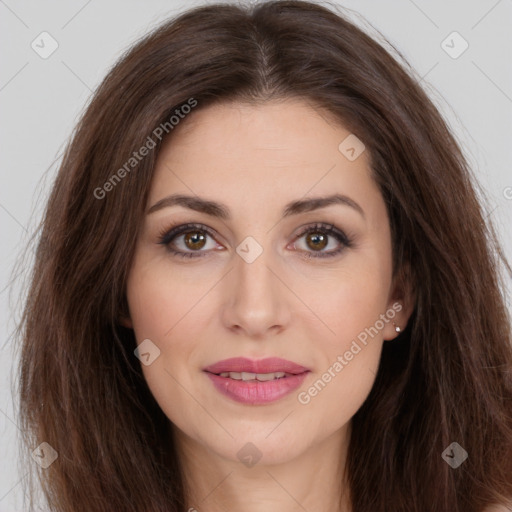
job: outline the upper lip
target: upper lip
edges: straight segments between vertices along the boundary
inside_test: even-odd
[[[300,374],[310,370],[309,369],[293,362],[281,358],[273,357],[257,360],[253,360],[242,357],[236,357],[217,362],[202,369],[204,371],[216,374],[227,372],[245,372],[259,374],[266,373],[283,372],[291,374]]]

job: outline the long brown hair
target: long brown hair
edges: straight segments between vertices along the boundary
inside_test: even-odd
[[[20,343],[20,418],[27,450],[46,442],[58,452],[57,461],[37,473],[46,499],[53,511],[182,511],[186,505],[184,482],[167,419],[149,391],[142,374],[133,331],[118,324],[120,315],[127,312],[125,286],[161,140],[153,134],[163,124],[172,138],[171,115],[183,105],[196,101],[195,110],[224,101],[262,102],[282,98],[301,98],[323,109],[363,141],[371,157],[371,172],[387,205],[392,231],[394,275],[405,272],[415,291],[416,304],[407,327],[396,340],[384,344],[380,368],[371,393],[354,416],[347,463],[353,512],[479,512],[490,503],[505,503],[512,495],[512,339],[501,264],[511,271],[478,196],[476,182],[458,144],[404,58],[402,65],[382,46],[334,9],[303,1],[271,1],[247,8],[222,3],[195,8],[160,26],[126,53],[101,84],[81,119],[66,150],[39,228],[36,258],[18,332]],[[441,455],[455,441],[468,453],[468,458],[454,470]],[[157,144],[128,171],[126,164],[136,150],[146,144],[150,136]]]

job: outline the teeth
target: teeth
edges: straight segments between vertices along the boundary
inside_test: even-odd
[[[284,372],[262,373],[257,374],[253,373],[245,372],[224,372],[219,374],[222,377],[228,377],[235,380],[251,381],[255,380],[262,381],[268,381],[285,377],[287,374]]]

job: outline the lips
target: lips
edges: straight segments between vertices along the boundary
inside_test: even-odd
[[[220,361],[203,369],[203,371],[219,375],[226,372],[263,374],[281,372],[296,375],[309,371],[309,369],[293,362],[280,358],[273,357],[260,360],[253,360],[241,357],[237,357]]]
[[[250,405],[262,405],[279,400],[289,394],[300,386],[310,371],[309,369],[290,361],[279,358],[270,358],[259,360],[252,360],[245,358],[233,358],[220,361],[203,369],[213,384],[217,391],[235,401]]]

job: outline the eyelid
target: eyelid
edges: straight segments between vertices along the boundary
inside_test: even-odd
[[[176,223],[164,229],[159,232],[159,244],[166,246],[169,252],[174,255],[193,258],[206,256],[212,253],[212,250],[202,251],[203,250],[191,251],[174,250],[170,248],[171,242],[176,238],[191,231],[197,230],[205,233],[214,240],[218,237],[223,238],[216,231],[205,224],[204,223]],[[352,237],[348,236],[343,230],[337,228],[334,223],[318,222],[306,225],[299,228],[293,239],[292,244],[305,235],[311,232],[323,232],[329,237],[334,237],[341,246],[341,248],[325,252],[319,251],[306,251],[300,250],[299,253],[304,253],[306,258],[315,258],[317,259],[333,257],[341,253],[347,248],[352,247]]]
[[[170,243],[170,240],[176,236],[187,232],[196,229],[199,231],[203,231],[214,238],[218,234],[211,228],[203,224],[199,223],[177,223],[165,228],[159,232],[158,237],[161,243]]]
[[[352,242],[349,237],[340,229],[338,229],[334,223],[317,222],[312,224],[314,225],[309,224],[300,228],[299,227],[299,232],[295,235],[295,239],[299,238],[310,232],[314,232],[316,230],[320,231],[324,231],[332,236],[336,235],[348,244]]]

